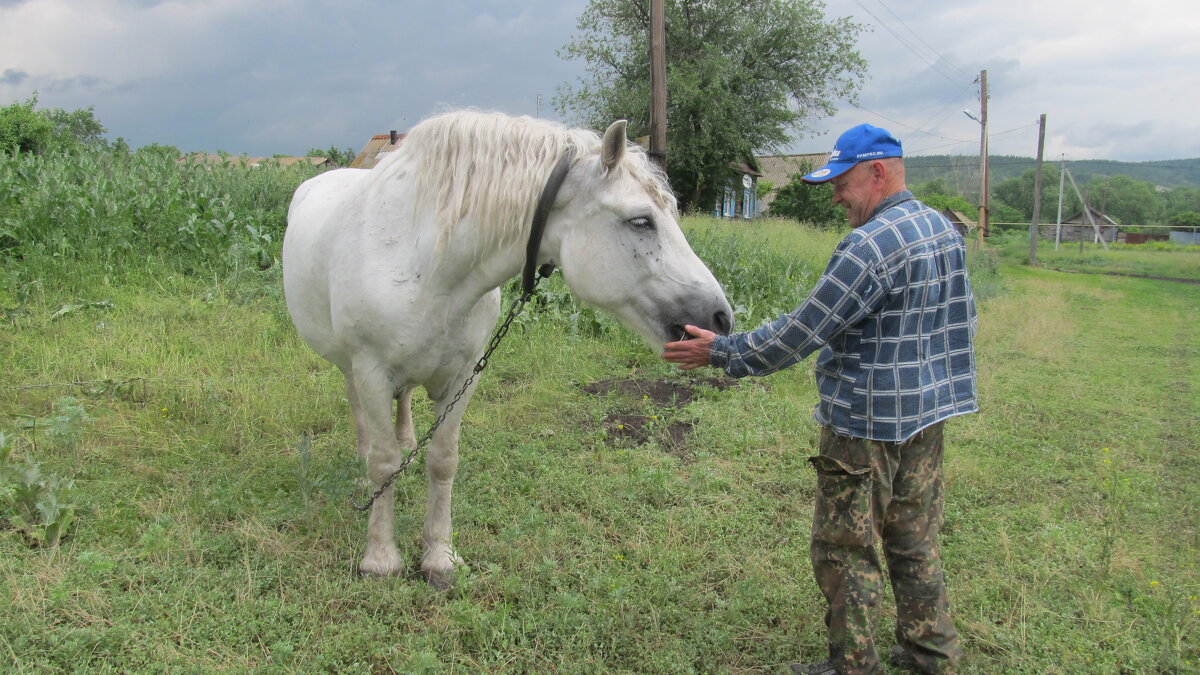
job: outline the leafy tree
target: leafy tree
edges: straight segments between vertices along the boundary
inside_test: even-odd
[[[57,151],[71,152],[79,150],[91,150],[104,148],[108,145],[102,136],[108,131],[95,119],[93,107],[68,112],[62,109],[36,110],[37,98],[36,94],[23,103],[15,103],[0,109],[0,151],[38,153]]]
[[[1200,212],[1189,211],[1176,214],[1170,218],[1170,224],[1177,227],[1200,228]]]
[[[917,195],[919,200],[931,207],[940,210],[951,210],[956,211],[973,220],[977,218],[978,210],[978,205],[972,203],[960,196],[935,193],[929,194]]]
[[[58,147],[68,150],[79,148],[87,150],[101,149],[107,146],[104,136],[108,130],[95,118],[93,106],[69,112],[63,109],[52,109],[41,112],[54,126],[54,134]]]
[[[846,18],[827,21],[820,0],[664,0],[667,62],[667,170],[683,209],[711,207],[729,176],[729,164],[754,156],[755,151],[775,149],[789,141],[789,132],[803,130],[811,121],[835,113],[834,100],[853,97],[865,73],[865,63],[853,47],[861,27]],[[561,113],[572,111],[587,125],[601,129],[616,118],[629,119],[631,136],[649,134],[649,8],[645,0],[592,0],[578,20],[578,34],[558,53],[588,63],[589,79],[581,80],[576,88],[561,86],[554,102]]]
[[[831,182],[815,185],[810,185],[803,182],[800,177],[812,171],[814,167],[802,164],[800,173],[793,174],[789,183],[779,190],[769,209],[769,215],[793,219],[822,227],[837,227],[846,222],[844,209],[832,203],[833,186]]]
[[[959,194],[948,186],[943,178],[936,178],[924,183],[910,188],[913,194],[924,201],[926,196],[935,195],[955,195]]]
[[[993,200],[989,205],[988,219],[989,223],[989,232],[993,230],[992,225],[1003,223],[1028,223],[1031,218],[1026,218],[1022,212],[1000,201]],[[1041,222],[1045,222],[1042,218],[1038,218]]]
[[[1119,223],[1127,225],[1155,224],[1159,223],[1160,201],[1153,185],[1121,175],[1107,177],[1095,176],[1089,181],[1086,196],[1091,206],[1112,217]]]
[[[1032,217],[1034,198],[1034,181],[1036,169],[1028,169],[1021,176],[1007,179],[992,185],[990,192],[992,198],[992,220],[996,220],[995,213],[997,202],[1015,210],[1017,217],[1013,220],[1007,220],[1001,222],[1029,221]],[[1042,183],[1043,193],[1039,220],[1044,223],[1056,220],[1059,200],[1058,187],[1060,183],[1060,169],[1056,164],[1044,163],[1042,169]],[[1069,184],[1066,184],[1063,196],[1063,216],[1067,217],[1081,210],[1080,203]]]
[[[1160,194],[1160,200],[1162,207],[1162,218],[1168,222],[1173,223],[1174,216],[1188,212],[1200,212],[1200,188],[1189,186],[1181,186]]]
[[[36,94],[23,103],[19,102],[0,108],[0,152],[11,153],[19,152],[30,153],[40,153],[50,148],[53,142],[55,126],[48,118],[35,110],[37,99]]]
[[[332,145],[328,148],[323,150],[318,148],[311,149],[306,153],[305,157],[325,157],[339,167],[348,167],[352,161],[356,158],[358,153],[351,148],[348,147],[341,151]]]

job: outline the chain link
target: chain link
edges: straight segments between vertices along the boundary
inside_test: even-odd
[[[513,322],[534,294],[538,283],[549,275],[544,275],[539,272],[530,288],[524,291],[513,303],[506,318],[493,334],[486,350],[474,367],[472,373],[465,381],[462,386],[440,415],[436,417],[430,428],[417,442],[398,468],[374,492],[365,504],[356,504],[351,501],[351,508],[361,512],[370,509],[380,495],[391,487],[400,474],[410,465],[422,448],[426,445],[457,403],[461,400],[475,379],[487,366],[489,359],[509,330]]]

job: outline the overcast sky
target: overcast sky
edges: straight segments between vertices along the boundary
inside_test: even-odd
[[[190,150],[253,155],[302,154],[312,147],[360,148],[372,134],[402,131],[442,108],[467,106],[558,118],[550,102],[559,86],[583,74],[583,63],[562,61],[555,53],[574,33],[586,0],[8,0],[0,0],[0,106],[27,99],[36,90],[41,107],[73,109],[91,106],[112,137],[122,136],[135,147],[155,142]],[[838,115],[814,125],[827,133],[796,138],[791,152],[827,152],[839,131],[863,121],[886,127],[901,138],[908,154],[978,154],[980,126],[961,111],[979,112],[977,77],[982,69],[989,70],[991,154],[1035,155],[1038,114],[1047,113],[1047,158],[1149,160],[1200,157],[1200,4],[1193,0],[1158,0],[1142,3],[1092,0],[828,0],[827,17],[849,16],[865,26],[858,45],[870,68],[856,108],[843,101]]]

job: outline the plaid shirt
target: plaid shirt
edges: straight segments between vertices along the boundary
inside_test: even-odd
[[[815,420],[844,436],[894,442],[904,441],[926,427],[950,417],[977,411],[973,341],[978,318],[965,264],[965,246],[962,237],[944,217],[903,191],[882,200],[869,222],[849,233],[839,245],[814,289],[798,308],[750,332],[715,338],[709,362],[736,377],[768,374],[794,364],[821,348],[814,368],[820,399],[814,414]]]

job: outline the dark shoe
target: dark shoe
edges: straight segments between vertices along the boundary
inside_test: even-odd
[[[893,667],[905,669],[914,672],[919,672],[918,666],[915,659],[909,651],[901,645],[894,645],[891,649],[889,655],[889,662]]]
[[[838,675],[837,671],[831,662],[826,661],[820,663],[810,664],[794,663],[789,665],[791,670],[795,675]]]

